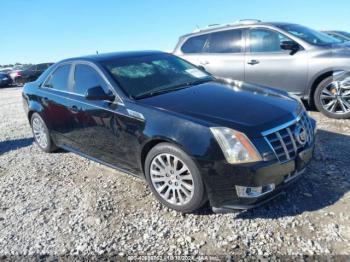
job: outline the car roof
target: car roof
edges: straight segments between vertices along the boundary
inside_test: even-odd
[[[220,31],[222,29],[230,29],[241,28],[245,28],[258,25],[259,26],[276,26],[276,27],[288,25],[296,25],[295,23],[281,22],[255,22],[251,23],[237,23],[225,24],[221,25],[209,26],[205,28],[195,30],[191,33],[186,34],[180,37],[182,38],[199,34],[208,33],[216,31]]]
[[[100,62],[117,59],[126,58],[136,57],[150,55],[162,54],[166,54],[166,52],[158,51],[127,51],[123,52],[119,52],[107,53],[92,55],[83,56],[79,57],[70,58],[60,61],[63,62],[73,61],[80,60],[84,60],[94,62]]]

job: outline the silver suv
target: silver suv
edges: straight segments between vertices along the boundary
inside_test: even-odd
[[[192,33],[181,37],[174,51],[175,54],[201,67],[216,76],[245,81],[278,88],[297,95],[306,100],[324,114],[333,118],[350,118],[350,75],[348,74],[350,65],[350,50],[349,45],[343,44],[338,40],[325,34],[300,25],[287,23],[266,23],[256,20],[249,20],[231,24],[210,26],[204,29],[199,29]]]

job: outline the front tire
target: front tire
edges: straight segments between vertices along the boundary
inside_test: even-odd
[[[330,76],[322,81],[318,86],[315,91],[314,96],[315,105],[319,112],[323,114],[328,117],[338,119],[345,119],[350,118],[350,86],[342,81],[344,79],[340,79],[333,77],[335,76]]]
[[[39,147],[39,148],[45,152],[49,153],[55,151],[57,148],[55,144],[53,142],[51,138],[50,133],[44,121],[41,116],[37,113],[34,113],[31,118],[31,125],[34,138],[36,143]]]
[[[150,150],[146,158],[145,165],[145,173],[147,181],[153,193],[161,203],[170,208],[185,213],[190,213],[200,208],[205,202],[206,198],[205,187],[198,169],[193,160],[182,150],[173,144],[167,143],[160,143]]]

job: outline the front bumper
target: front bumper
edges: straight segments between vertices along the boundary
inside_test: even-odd
[[[262,162],[251,165],[240,166],[239,168],[226,165],[222,163],[219,165],[221,172],[215,172],[215,175],[207,175],[205,179],[208,193],[209,200],[214,212],[226,212],[227,210],[244,209],[250,209],[261,205],[271,200],[283,192],[285,188],[301,177],[312,157],[314,149],[314,144],[305,149],[296,156],[295,159],[282,163],[274,161]],[[274,184],[274,190],[259,197],[238,197],[235,187],[236,185],[248,187],[255,187],[267,185],[268,184]],[[219,168],[217,164],[216,169]]]

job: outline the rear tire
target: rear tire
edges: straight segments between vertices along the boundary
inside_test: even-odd
[[[33,113],[32,117],[31,118],[31,125],[34,138],[35,141],[39,148],[45,152],[49,153],[54,151],[57,150],[57,146],[54,143],[51,138],[50,133],[44,121],[41,116],[37,113]]]
[[[203,206],[207,199],[204,184],[198,169],[194,161],[185,152],[175,145],[168,143],[160,143],[150,150],[145,161],[145,171],[146,179],[153,193],[162,204],[170,208],[183,213],[191,213]]]
[[[331,118],[340,119],[346,119],[350,118],[350,100],[346,99],[345,102],[343,97],[340,96],[344,93],[344,90],[336,91],[336,85],[339,85],[340,79],[335,79],[333,75],[323,80],[317,87],[314,94],[314,102],[317,110],[326,116]],[[345,111],[342,113],[341,111]]]

